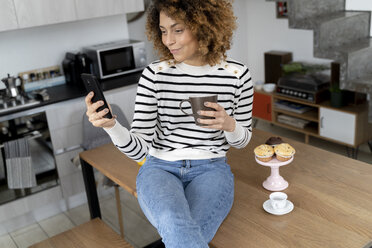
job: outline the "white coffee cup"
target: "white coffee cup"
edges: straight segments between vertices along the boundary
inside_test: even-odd
[[[270,201],[271,205],[274,210],[280,210],[284,209],[287,203],[287,194],[286,194],[282,192],[275,192],[270,194]]]

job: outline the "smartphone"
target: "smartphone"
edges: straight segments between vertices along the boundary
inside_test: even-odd
[[[97,109],[97,113],[98,112],[106,108],[110,111],[103,117],[106,118],[111,119],[112,115],[110,110],[106,101],[102,90],[99,82],[95,76],[91,74],[83,73],[82,72],[81,76],[87,92],[88,93],[92,91],[94,92],[94,97],[93,95],[92,102],[94,103],[98,101],[102,101],[105,103]]]

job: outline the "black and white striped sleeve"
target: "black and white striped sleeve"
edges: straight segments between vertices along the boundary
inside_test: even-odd
[[[252,116],[253,94],[253,86],[250,72],[247,67],[244,67],[244,73],[240,76],[239,81],[238,89],[235,95],[235,103],[236,107],[233,116],[236,122],[236,127],[234,132],[225,132],[226,138],[229,144],[236,148],[242,148],[246,146],[249,142],[251,138],[252,134]]]
[[[141,161],[146,157],[154,135],[157,117],[157,92],[155,86],[155,72],[149,65],[143,72],[138,84],[135,106],[135,111],[133,120],[130,131],[129,131],[118,123],[112,128],[107,131],[116,147],[130,158],[136,161]]]

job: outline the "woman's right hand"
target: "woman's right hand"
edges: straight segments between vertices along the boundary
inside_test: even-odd
[[[110,119],[104,118],[104,116],[108,113],[109,109],[106,108],[98,112],[96,112],[97,109],[103,105],[103,101],[98,101],[94,103],[93,104],[91,100],[95,93],[91,92],[85,97],[85,101],[87,108],[86,114],[88,118],[88,119],[92,124],[93,126],[98,127],[106,128],[110,128],[114,126],[116,122],[116,116],[112,116],[114,117]],[[109,104],[109,106],[111,112],[111,108]]]

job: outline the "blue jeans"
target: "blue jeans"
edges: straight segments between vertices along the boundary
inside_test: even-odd
[[[168,161],[162,160],[152,156],[148,156],[146,162],[140,169],[136,181],[137,187],[138,201],[145,215],[153,226],[157,229],[164,243],[167,248],[206,248],[214,236],[222,222],[226,217],[232,207],[234,196],[234,177],[227,162],[225,157],[199,160],[190,160]]]

